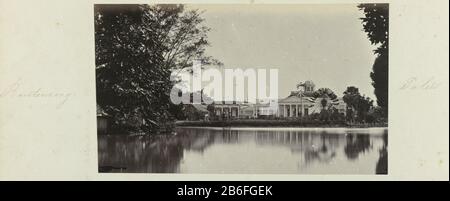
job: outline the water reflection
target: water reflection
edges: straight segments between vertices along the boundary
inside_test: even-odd
[[[388,172],[387,168],[388,166],[388,157],[387,146],[388,138],[387,133],[384,133],[383,136],[383,147],[379,150],[380,154],[379,159],[377,163],[376,170],[376,174],[387,174]]]
[[[356,130],[328,129],[307,129],[297,130],[269,129],[259,130],[245,129],[241,130],[225,129],[209,129],[179,128],[176,135],[158,136],[114,136],[104,135],[98,137],[99,153],[99,172],[106,172],[189,173],[290,173],[313,174],[373,174],[378,173],[387,174],[387,129],[360,129]]]
[[[347,135],[346,140],[346,144],[344,150],[346,155],[348,159],[352,160],[356,160],[360,154],[370,150],[371,146],[370,141],[370,136],[368,135]]]

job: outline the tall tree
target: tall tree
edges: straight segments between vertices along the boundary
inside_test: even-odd
[[[357,120],[361,121],[366,119],[367,114],[372,107],[373,105],[373,101],[368,97],[363,96],[359,93],[359,89],[353,86],[349,86],[351,87],[347,87],[347,89],[344,93],[343,99],[349,108],[348,116],[349,115],[354,115],[353,110],[356,112]]]
[[[370,41],[373,45],[378,45],[374,52],[377,56],[377,57],[374,63],[372,72],[369,74],[372,80],[372,84],[374,88],[374,92],[377,98],[377,104],[384,109],[384,114],[387,118],[388,104],[388,74],[389,36],[389,4],[361,4],[357,7],[364,12],[365,17],[361,18],[364,30],[367,34]]]
[[[388,51],[389,39],[388,41],[389,31],[389,4],[385,4],[381,3],[382,4],[361,4],[357,7],[364,13],[365,17],[361,18],[364,30],[367,34],[370,41],[373,45],[378,45],[377,49],[374,52],[377,54],[381,54],[385,52],[383,51]]]
[[[206,34],[209,30],[200,24],[204,22],[197,11],[186,11],[182,5],[116,5],[96,5],[94,10],[95,18],[96,79],[97,83],[97,104],[113,117],[114,126],[131,130],[148,131],[155,131],[167,122],[171,122],[181,107],[177,107],[170,103],[170,92],[174,83],[170,80],[170,74],[176,69],[188,66],[191,59],[199,59],[207,63],[215,60],[205,55],[204,50],[208,44]],[[142,120],[141,124],[130,125],[129,120],[136,116]]]
[[[144,23],[147,24],[149,29],[155,30],[159,29],[164,31],[159,33],[157,40],[161,41],[164,45],[164,50],[163,55],[165,68],[173,70],[191,67],[194,60],[201,60],[204,65],[220,65],[221,63],[217,60],[205,54],[206,47],[210,45],[209,43],[207,34],[211,29],[204,25],[204,20],[201,16],[202,12],[198,10],[186,10],[184,5],[174,4],[161,4],[153,6],[147,6],[147,9],[143,16]],[[152,22],[159,22],[155,24]]]
[[[372,84],[374,88],[374,93],[377,98],[377,105],[381,107],[383,110],[384,116],[387,117],[388,107],[388,54],[386,53],[382,53],[376,58],[374,63],[372,73],[371,71],[370,76],[372,80]]]

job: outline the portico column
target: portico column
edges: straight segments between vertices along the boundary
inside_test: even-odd
[[[289,117],[290,116],[290,112],[289,109],[290,105],[286,105],[286,117]]]
[[[276,116],[279,117],[280,106],[278,105],[277,104]]]
[[[295,112],[294,114],[295,109],[294,111],[295,108],[295,105],[292,105],[292,117],[295,117]]]
[[[289,109],[290,105],[286,105],[286,117],[289,117],[290,116],[290,112]]]
[[[279,107],[279,111],[280,115],[278,116],[283,117],[283,113],[281,112],[284,112],[284,108],[283,105],[280,104]]]
[[[299,114],[298,109],[298,104],[294,105],[296,106],[296,115],[294,116],[298,117],[298,112]]]
[[[280,105],[280,117],[284,117],[284,105]]]
[[[304,113],[303,105],[303,101],[301,104],[301,116],[304,116],[303,111]]]
[[[289,107],[290,109],[289,113],[289,117],[293,117],[292,103],[291,105],[290,103]]]
[[[284,117],[287,117],[287,109],[286,105],[282,105],[284,106]]]

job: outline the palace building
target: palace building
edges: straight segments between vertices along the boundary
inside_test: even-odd
[[[277,103],[270,104],[270,101],[257,101],[257,103],[249,103],[216,101],[212,106],[213,107],[214,115],[217,119],[251,119],[260,118],[264,119],[271,118],[298,118],[316,113],[320,113],[323,109],[331,110],[335,110],[339,113],[345,115],[347,106],[346,105],[342,98],[336,97],[333,98],[323,93],[319,98],[315,93],[315,84],[311,81],[307,81],[298,85],[300,90],[296,91],[292,91],[290,95],[285,98],[277,100]]]

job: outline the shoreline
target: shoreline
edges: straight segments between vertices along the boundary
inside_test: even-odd
[[[363,127],[359,128],[355,127],[216,127],[186,126],[179,126],[174,129],[180,128],[195,129],[201,129],[222,130],[256,130],[260,131],[269,130],[273,130],[277,131],[277,130],[281,131],[290,130],[338,130],[349,130],[347,129],[356,130],[361,129],[367,130],[365,129],[376,130],[385,130],[389,128],[387,127]]]
[[[294,131],[292,132],[301,131],[321,131],[326,133],[331,132],[335,134],[348,134],[357,133],[361,131],[364,131],[371,135],[382,135],[385,133],[381,131],[388,131],[388,127],[368,127],[364,128],[346,127],[208,127],[202,126],[204,127],[182,126],[178,126],[174,128],[174,133],[148,135],[148,133],[142,133],[124,134],[126,135],[120,134],[101,134],[97,136],[127,136],[131,137],[146,136],[163,136],[172,135],[177,133],[176,129],[193,129],[206,130],[210,130],[221,131],[219,130],[228,131],[281,131],[279,132],[286,131]]]
[[[316,120],[309,121],[287,120],[267,120],[257,119],[255,120],[241,120],[219,121],[179,121],[175,122],[175,127],[198,127],[221,128],[228,128],[232,127],[245,128],[263,128],[267,127],[272,128],[388,128],[388,123],[370,123],[350,124],[346,122],[342,121],[328,122],[314,121]]]
[[[367,124],[353,124],[351,125],[344,122],[334,122],[326,123],[318,121],[309,121],[287,120],[261,120],[263,119],[250,120],[246,119],[246,120],[216,121],[176,121],[173,128],[170,132],[155,133],[150,135],[164,135],[173,134],[176,129],[205,129],[216,130],[239,131],[297,131],[320,130],[326,131],[331,130],[341,132],[345,132],[352,131],[356,132],[359,130],[371,130],[375,131],[384,130],[388,130],[388,126],[387,123]],[[149,133],[143,132],[136,132],[124,134],[110,132],[108,133],[96,133],[99,135],[117,135],[140,136],[144,136],[149,135]]]
[[[305,131],[321,131],[326,133],[331,132],[335,134],[346,134],[357,133],[361,131],[368,131],[368,134],[373,135],[383,135],[384,131],[388,131],[388,127],[379,127],[361,128],[339,127],[227,127],[229,128],[221,127],[176,127],[182,129],[195,129],[214,130],[218,131],[222,130],[227,131],[270,131],[281,132],[286,131],[290,132]]]

